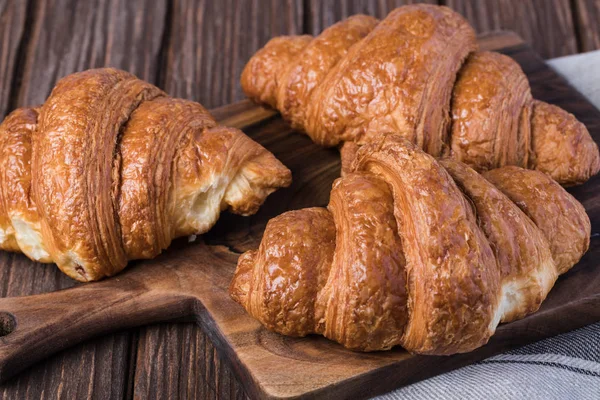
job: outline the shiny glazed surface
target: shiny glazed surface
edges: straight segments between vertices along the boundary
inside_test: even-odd
[[[565,272],[579,260],[589,246],[590,224],[583,207],[563,188],[542,172],[511,166],[493,170],[482,176],[465,164],[450,158],[439,161],[399,135],[381,134],[360,148],[347,174],[334,183],[328,207],[298,210],[285,213],[269,221],[259,248],[242,254],[230,290],[231,296],[267,328],[286,335],[303,336],[312,333],[321,334],[349,348],[362,351],[385,350],[397,345],[416,353],[442,355],[470,351],[486,343],[499,323],[521,318],[537,310],[553,286],[559,274]],[[549,194],[542,199],[537,195],[541,190]]]
[[[0,138],[2,174],[0,188],[0,249],[25,252],[33,260],[56,263],[62,271],[77,280],[90,281],[113,275],[125,267],[128,260],[154,257],[170,244],[175,237],[206,232],[216,221],[221,211],[227,208],[236,213],[246,215],[254,213],[269,193],[291,182],[291,173],[269,152],[236,129],[221,127],[199,103],[169,97],[157,88],[124,71],[106,68],[72,74],[60,80],[45,103],[38,109],[19,109],[10,114],[0,126]]]
[[[557,107],[532,99],[529,84],[519,65],[511,58],[492,52],[477,52],[474,32],[462,16],[443,6],[416,4],[397,8],[381,21],[362,15],[355,15],[328,28],[317,36],[291,36],[274,38],[253,56],[242,73],[241,82],[245,93],[253,100],[277,109],[297,129],[305,131],[316,143],[325,146],[335,146],[348,141],[364,144],[377,133],[386,132],[402,135],[433,156],[450,155],[480,172],[510,164],[544,172],[563,185],[581,184],[600,171],[600,156],[597,147],[586,128],[572,115]]]

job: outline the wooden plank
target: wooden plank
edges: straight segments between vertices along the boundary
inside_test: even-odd
[[[208,108],[213,108],[245,98],[239,83],[239,76],[248,59],[272,37],[284,34],[301,34],[303,30],[303,9],[301,0],[236,1],[230,0],[217,2],[206,0],[175,0],[173,4],[166,65],[161,84],[170,95],[198,101]],[[143,328],[140,332],[137,353],[133,395],[137,398],[203,398],[207,397],[244,399],[246,395],[228,363],[224,363],[207,335],[195,324],[163,325]]]
[[[174,398],[218,398],[245,399],[247,396],[231,370],[229,363],[223,361],[209,338],[195,323],[184,324],[165,324],[146,327],[141,330],[139,346],[141,350],[147,351],[142,354],[138,353],[134,393],[136,398],[149,399]],[[146,370],[146,356],[153,356],[155,365],[151,370]],[[139,375],[150,374],[143,377]]]
[[[10,101],[11,90],[14,86],[13,78],[15,74],[15,68],[18,62],[17,58],[18,48],[23,38],[27,1],[0,0],[0,33],[1,37],[0,46],[0,117],[4,117],[8,110]]]
[[[511,47],[524,44],[523,39],[511,31],[497,31],[493,32],[487,33],[478,36],[478,43],[480,51],[492,51],[496,49],[508,48]]]
[[[484,1],[474,0],[445,0],[445,4],[462,14],[466,17],[478,33],[499,30],[513,30],[538,53],[544,58],[550,58],[572,54],[577,52],[577,42],[569,0],[488,0]]]
[[[600,49],[600,0],[575,0],[574,5],[575,20],[580,46],[580,51],[585,52]]]
[[[569,0],[440,0],[439,4],[445,4],[464,15],[474,27],[478,33],[500,30],[514,30],[539,53],[545,58],[550,58],[570,54],[577,52],[577,42]],[[309,0],[308,32],[315,35],[334,23],[353,14],[362,13],[382,18],[395,8],[402,5],[421,2],[439,3],[435,0],[422,1],[404,0],[386,0],[382,1],[352,0],[341,1],[333,0],[322,1],[314,0]],[[590,18],[590,24],[596,20]]]
[[[43,0],[19,1],[0,1],[3,40],[0,63],[1,94],[9,87],[11,81],[23,83],[16,90],[12,106],[22,106],[42,103],[58,79],[70,73],[94,67],[113,66],[128,70],[152,82],[156,81],[165,16],[166,0],[96,0],[88,1],[66,0]],[[4,385],[0,385],[0,396],[5,399],[24,398],[122,398],[126,392],[129,363],[136,335],[135,331],[117,333],[85,343],[40,363]],[[65,276],[53,265],[34,264],[21,255],[0,252],[0,296],[20,296],[53,291],[73,286],[75,282]],[[15,68],[14,57],[22,57],[22,62],[17,72],[4,72]],[[19,55],[15,56],[21,35],[23,40]],[[6,107],[5,95],[1,95],[1,107]],[[30,22],[24,31],[21,26],[26,19]]]
[[[167,0],[94,0],[88,1],[66,0],[37,0],[35,7],[31,11],[35,16],[22,77],[23,81],[19,94],[18,105],[31,105],[43,103],[58,79],[73,72],[98,67],[111,66],[123,69],[133,73],[147,81],[156,82],[160,60],[159,54],[164,31]]]
[[[243,130],[244,128],[266,120],[278,114],[275,110],[256,106],[253,102],[247,99],[217,108],[210,109],[210,111],[214,118],[221,124],[231,127],[235,127]]]
[[[198,101],[208,108],[218,107],[244,98],[239,81],[242,70],[249,58],[272,37],[277,35],[302,33],[302,2],[298,0],[279,1],[275,0],[263,1],[258,0],[246,1],[229,0],[216,2],[207,0],[175,0],[164,80],[164,87],[171,95]]]
[[[437,4],[438,0],[384,0],[380,1],[364,0],[347,0],[343,1],[337,0],[327,0],[323,1],[315,0],[308,0],[309,9],[308,24],[305,31],[313,35],[318,35],[322,30],[335,23],[352,15],[362,13],[380,18],[384,18],[391,10],[403,5],[417,3],[428,3]]]
[[[76,399],[83,398],[98,399],[123,398],[126,374],[122,365],[124,360],[128,359],[130,349],[131,333],[122,332],[89,341],[72,348],[34,366],[10,381],[0,386],[0,396],[4,399],[28,399],[53,398]]]

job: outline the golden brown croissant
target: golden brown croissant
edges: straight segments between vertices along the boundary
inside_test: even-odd
[[[267,328],[286,335],[303,336],[312,333],[321,334],[351,349],[367,351],[388,349],[398,344],[411,352],[440,355],[469,351],[486,343],[499,323],[518,319],[537,310],[560,274],[572,267],[589,247],[591,225],[583,206],[546,174],[513,166],[506,166],[481,175],[462,162],[449,158],[438,161],[399,135],[378,135],[360,149],[349,173],[334,183],[328,208],[312,208],[287,212],[268,222],[259,250],[243,253],[230,288],[231,296]]]
[[[198,103],[169,97],[156,87],[124,71],[107,68],[72,74],[60,80],[45,103],[39,108],[20,108],[11,113],[0,126],[0,249],[24,252],[32,260],[56,263],[61,270],[74,279],[90,282],[123,270],[128,260],[154,257],[169,245],[173,238],[206,232],[217,220],[221,211],[228,208],[235,213],[245,215],[254,213],[270,192],[291,182],[291,173],[271,153],[236,129],[219,126],[209,113]]]
[[[404,6],[393,11],[382,21],[363,15],[353,16],[330,27],[317,36],[287,36],[274,38],[250,59],[243,72],[241,82],[245,93],[253,100],[278,109],[294,128],[305,131],[317,144],[332,147],[343,142],[365,143],[374,133],[389,132],[401,134],[433,156],[450,155],[480,171],[511,165],[540,170],[564,185],[583,183],[600,170],[599,149],[585,127],[572,115],[557,107],[532,99],[527,78],[517,63],[507,56],[490,52],[478,52],[474,31],[460,15],[445,7],[421,4]]]

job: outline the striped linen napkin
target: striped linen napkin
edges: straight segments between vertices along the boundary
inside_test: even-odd
[[[422,399],[474,400],[489,399],[578,399],[600,400],[600,322],[572,332],[554,337],[484,360],[480,362],[400,389],[378,397],[377,400]]]

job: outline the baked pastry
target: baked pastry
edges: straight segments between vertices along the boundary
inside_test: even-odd
[[[120,70],[105,68],[72,74],[60,80],[45,103],[40,108],[20,108],[11,113],[0,126],[0,249],[21,251],[35,261],[56,263],[63,272],[76,280],[91,281],[115,274],[124,268],[128,260],[154,257],[169,245],[173,238],[206,232],[217,220],[221,211],[228,208],[234,213],[245,215],[253,214],[272,191],[291,182],[291,173],[271,153],[236,129],[220,126],[199,103],[170,97],[154,86]]]
[[[382,21],[363,15],[356,15],[329,27],[317,36],[286,36],[274,38],[250,59],[242,74],[241,83],[246,94],[254,101],[278,109],[294,128],[305,131],[317,144],[333,147],[344,142],[367,143],[374,133],[386,132],[399,133],[435,157],[450,155],[480,172],[508,165],[539,170],[548,174],[561,184],[570,185],[584,182],[600,170],[598,147],[585,127],[572,115],[557,107],[532,99],[528,80],[517,63],[509,57],[494,52],[477,52],[475,32],[459,14],[443,6],[420,4],[398,7]]]
[[[287,212],[269,221],[259,248],[241,255],[230,289],[230,295],[267,328],[284,335],[301,336],[314,333],[323,335],[351,349],[363,351],[384,350],[399,345],[414,353],[441,355],[470,351],[486,343],[499,323],[516,320],[537,310],[560,274],[570,269],[589,247],[591,225],[583,206],[545,173],[513,166],[502,167],[481,175],[465,164],[452,158],[436,159],[402,136],[382,134],[360,148],[348,174],[334,182],[328,208],[311,208]]]

